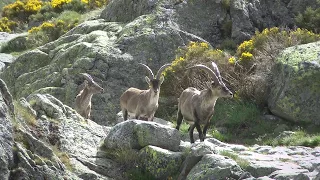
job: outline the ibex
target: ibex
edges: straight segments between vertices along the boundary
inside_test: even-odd
[[[84,82],[84,87],[76,97],[75,102],[75,110],[82,116],[88,119],[89,117],[90,119],[91,107],[91,99],[93,95],[93,94],[102,93],[104,89],[97,84],[89,74],[85,73],[81,73],[85,78],[86,79]]]
[[[210,120],[214,112],[214,108],[216,101],[219,97],[232,97],[233,93],[228,89],[222,80],[220,73],[216,64],[212,61],[213,70],[204,65],[199,64],[189,68],[194,68],[194,67],[203,69],[209,73],[213,80],[212,82],[206,82],[207,88],[200,91],[195,88],[191,87],[184,90],[181,94],[179,98],[177,118],[177,124],[176,129],[179,130],[182,120],[183,119],[190,124],[189,133],[191,143],[194,143],[193,132],[194,128],[196,128],[199,134],[200,141],[204,141],[206,136],[206,132],[210,124]],[[200,125],[205,125],[202,132]]]
[[[171,65],[172,64],[166,64],[161,67],[160,68],[155,77],[152,71],[147,65],[139,63],[141,65],[148,71],[149,75],[149,77],[145,77],[146,82],[148,83],[150,88],[147,90],[142,90],[135,88],[130,88],[123,93],[120,98],[120,103],[123,115],[124,120],[128,120],[128,112],[130,116],[131,115],[132,115],[137,119],[142,119],[142,117],[147,117],[148,122],[149,121],[153,121],[154,115],[158,107],[158,102],[160,90],[160,87],[164,80],[164,77],[160,75],[165,69],[167,67]]]

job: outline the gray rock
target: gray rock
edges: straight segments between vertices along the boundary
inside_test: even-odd
[[[138,160],[141,165],[143,169],[152,174],[157,179],[166,179],[178,173],[178,171],[184,159],[183,153],[179,152],[174,152],[154,146],[147,146],[140,150],[139,155],[139,160]]]
[[[256,29],[261,31],[266,28],[277,27],[288,27],[293,28],[295,24],[294,18],[298,13],[302,13],[309,6],[315,8],[318,6],[316,0],[305,1],[297,0],[262,0],[248,1],[236,0],[231,2],[230,12],[232,21],[232,37],[237,43],[241,43],[242,41],[247,40],[253,35]]]
[[[243,172],[241,169],[234,160],[231,159],[220,155],[212,154],[208,154],[204,156],[203,157],[200,162],[199,162],[194,166],[190,172],[187,177],[188,180],[203,179],[203,180],[208,179],[223,179],[228,178],[239,179],[241,175]]]
[[[165,125],[169,127],[174,127],[174,124],[170,122],[160,118],[154,117],[153,122],[159,123],[160,124]],[[124,121],[123,119],[123,115],[121,111],[118,113],[117,114],[117,123],[123,122]],[[130,117],[127,119],[134,119],[134,117]]]
[[[268,106],[272,113],[285,119],[296,122],[310,123],[318,125],[320,124],[320,115],[318,111],[320,107],[319,101],[320,97],[320,92],[318,86],[320,86],[320,68],[312,62],[315,61],[320,64],[320,58],[318,55],[320,44],[320,42],[316,42],[285,49],[277,59],[277,64],[273,70],[273,83],[271,86],[271,92],[268,101]],[[304,65],[308,63],[308,66]]]
[[[104,141],[107,148],[112,149],[122,149],[120,148],[138,149],[142,148],[148,145],[156,146],[168,149],[174,151],[178,151],[179,147],[180,140],[180,136],[177,130],[154,122],[150,122],[138,120],[128,120],[118,124],[112,128]]]
[[[10,54],[0,53],[0,71],[2,71],[5,67],[9,65],[13,62],[14,62],[16,58],[14,56]]]
[[[64,106],[60,101],[49,94],[31,94],[31,95],[27,97],[27,100],[31,105],[34,110],[39,112],[43,112],[46,114],[43,114],[51,118],[58,119],[64,118],[66,113],[66,110]]]
[[[13,129],[11,121],[12,121],[11,116],[9,110],[9,108],[4,101],[1,92],[0,93],[0,145],[1,143],[0,150],[0,162],[1,166],[0,167],[0,179],[8,180],[10,175],[10,169],[12,168],[13,164],[13,153],[12,149],[14,141],[13,136]]]

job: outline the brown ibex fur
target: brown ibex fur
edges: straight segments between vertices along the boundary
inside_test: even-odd
[[[153,121],[154,115],[158,107],[158,102],[160,90],[160,87],[164,80],[164,77],[160,75],[164,70],[167,67],[171,65],[172,64],[166,64],[164,65],[160,68],[155,77],[151,70],[147,65],[139,63],[144,66],[149,73],[149,77],[146,76],[145,78],[150,87],[148,90],[142,90],[135,88],[130,88],[123,93],[120,98],[120,103],[123,115],[124,120],[128,120],[128,113],[134,115],[135,119],[141,119],[146,116],[148,121]]]
[[[101,93],[103,92],[103,88],[98,85],[89,74],[85,73],[81,73],[85,78],[86,79],[84,82],[84,87],[76,97],[75,102],[75,110],[82,116],[88,119],[89,117],[90,119],[91,107],[91,101],[93,94]]]
[[[213,80],[212,82],[206,82],[207,88],[200,91],[195,88],[191,87],[188,88],[183,91],[180,96],[178,106],[177,120],[177,124],[176,129],[179,130],[182,120],[183,119],[190,124],[189,133],[191,143],[194,143],[193,132],[194,128],[196,128],[199,134],[200,141],[204,141],[206,137],[206,132],[210,124],[210,120],[212,117],[214,112],[214,108],[216,101],[219,97],[232,97],[233,93],[228,89],[222,80],[220,73],[216,64],[212,61],[213,70],[206,66],[200,64],[191,67],[201,68],[209,73]],[[200,125],[205,125],[202,132]]]

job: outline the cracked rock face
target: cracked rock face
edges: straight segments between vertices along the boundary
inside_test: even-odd
[[[273,83],[271,87],[271,92],[269,96],[268,103],[269,108],[273,114],[288,120],[313,124],[320,125],[320,114],[319,112],[320,106],[319,102],[320,98],[320,93],[319,89],[320,85],[320,58],[319,54],[320,50],[320,42],[316,42],[294,47],[289,47],[282,52],[277,59],[277,63],[273,70]]]
[[[112,127],[101,126],[90,120],[85,120],[71,108],[49,94],[33,94],[25,99],[23,98],[15,104],[15,120],[12,119],[4,102],[0,100],[0,128],[1,154],[0,158],[1,164],[0,175],[2,179],[31,179],[35,177],[39,179],[83,179],[87,180],[104,179],[126,179],[124,163],[129,159],[123,159],[123,155],[128,158],[144,171],[149,173],[157,179],[166,179],[174,176],[180,179],[205,179],[212,178],[223,179],[228,178],[241,179],[317,179],[320,175],[320,147],[313,148],[298,146],[281,147],[261,146],[256,145],[249,147],[221,142],[213,138],[208,138],[203,142],[197,141],[193,144],[181,141],[179,132],[168,125],[162,125],[155,122],[148,122],[136,120],[129,120]],[[110,157],[110,152],[118,154],[119,159]]]
[[[13,138],[13,133],[11,120],[12,118],[10,115],[9,108],[6,104],[3,99],[3,96],[0,91],[0,146],[0,162],[1,166],[0,167],[0,179],[5,179],[3,180],[9,179],[10,171],[13,165],[13,155],[12,148],[14,143]]]

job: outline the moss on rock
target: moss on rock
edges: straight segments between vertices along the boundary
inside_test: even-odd
[[[316,42],[285,49],[277,59],[277,64],[273,70],[273,84],[268,102],[270,110],[275,114],[286,119],[297,122],[320,124],[320,115],[318,111],[320,107],[320,58],[319,54],[320,48],[320,42]]]
[[[146,146],[146,147],[139,151],[139,160],[142,168],[153,175],[158,179],[167,179],[177,174],[182,163],[184,159],[183,153],[179,152],[174,152],[167,150],[154,146]]]

